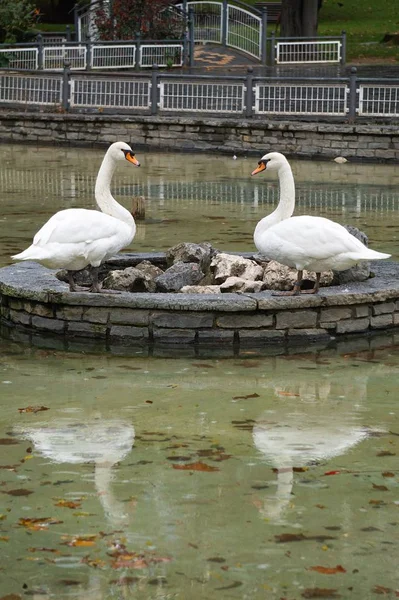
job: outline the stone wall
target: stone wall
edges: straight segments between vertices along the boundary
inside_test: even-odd
[[[14,329],[31,334],[47,334],[67,340],[94,339],[105,348],[124,346],[181,346],[238,348],[279,348],[282,353],[297,344],[329,343],[340,337],[356,334],[365,335],[395,329],[399,324],[399,264],[383,262],[376,265],[375,277],[367,281],[325,288],[317,295],[304,295],[292,297],[273,296],[270,291],[257,293],[239,294],[126,293],[114,294],[69,293],[67,286],[56,279],[53,273],[34,263],[19,264],[0,269],[0,307],[2,323]]]
[[[377,125],[283,121],[279,119],[274,120],[192,117],[173,117],[97,114],[91,115],[15,112],[2,110],[0,114],[0,140],[4,142],[93,146],[107,145],[118,139],[131,141],[135,148],[175,151],[200,151],[236,154],[242,153],[258,155],[272,149],[277,150],[291,157],[326,159],[342,156],[352,160],[395,162],[399,161],[399,133],[397,125]]]

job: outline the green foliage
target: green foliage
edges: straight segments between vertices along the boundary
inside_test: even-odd
[[[0,43],[14,43],[24,41],[27,39],[28,32],[33,28],[39,17],[39,12],[29,0],[0,0]]]
[[[169,0],[114,0],[112,4],[112,15],[102,8],[96,11],[95,23],[99,32],[100,40],[114,40],[133,39],[138,31],[144,39],[178,39],[182,37],[184,24],[181,17],[171,10]]]

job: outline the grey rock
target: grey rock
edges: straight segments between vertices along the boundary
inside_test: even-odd
[[[263,288],[264,285],[262,281],[257,281],[245,279],[241,277],[232,276],[227,278],[220,286],[220,290],[222,293],[231,292],[235,292],[239,291],[242,292],[251,293],[260,292]]]
[[[141,270],[135,267],[129,267],[122,270],[111,271],[108,276],[103,280],[103,289],[112,289],[121,291],[136,292],[154,292],[156,288],[154,279]]]
[[[269,261],[265,267],[263,278],[264,285],[264,289],[283,291],[288,291],[292,289],[297,278],[297,272],[296,270],[281,264],[276,261]],[[331,285],[333,279],[333,275],[332,271],[321,273],[320,286],[327,286]],[[304,270],[303,275],[303,279],[306,280],[315,281],[316,277],[316,273]]]
[[[214,274],[214,279],[215,283],[223,283],[230,277],[238,277],[252,281],[261,280],[263,275],[263,268],[254,261],[243,257],[239,255],[235,255],[224,253],[219,253],[212,259],[210,267],[211,270]]]
[[[198,263],[190,263],[178,262],[174,264],[163,273],[155,278],[156,290],[162,292],[177,292],[183,287],[189,285],[196,285],[203,279],[204,273],[202,272]]]
[[[339,285],[359,281],[366,281],[370,276],[370,261],[362,261],[362,262],[344,271],[333,271],[333,285]],[[343,225],[351,235],[360,240],[365,246],[368,246],[368,239],[367,235],[356,227],[349,225]]]
[[[159,267],[155,265],[148,260],[145,260],[137,264],[135,268],[141,271],[145,274],[154,279],[158,276],[162,274],[164,271]]]
[[[197,294],[219,294],[221,293],[220,286],[216,285],[195,285],[193,286],[185,286],[180,289],[181,294],[182,293]]]
[[[210,243],[206,242],[200,244],[183,242],[167,250],[166,254],[167,264],[169,267],[178,262],[189,263],[198,263],[201,269],[205,274],[208,270],[210,265],[211,259],[216,252]]]

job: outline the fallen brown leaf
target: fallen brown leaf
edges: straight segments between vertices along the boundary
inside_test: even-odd
[[[49,525],[60,524],[64,522],[50,517],[44,517],[42,518],[20,518],[18,522],[19,525],[25,527],[30,530],[36,531],[49,529],[48,528]]]
[[[18,411],[21,413],[35,413],[49,410],[49,408],[45,406],[27,406],[29,407],[22,408],[18,408]]]
[[[346,573],[346,569],[345,569],[340,565],[335,566],[337,567],[325,567],[318,565],[314,566],[310,566],[307,570],[315,571],[319,573],[326,574]]]
[[[66,507],[66,508],[75,509],[80,507],[81,506],[81,502],[79,501],[68,501],[62,499],[55,503],[55,506]]]
[[[3,492],[6,494],[13,496],[27,496],[33,493],[33,491],[27,489],[21,488],[19,489],[15,489]]]
[[[304,590],[304,591],[301,595],[305,598],[338,598],[340,597],[336,589],[318,588],[309,588]]]
[[[197,461],[199,462],[184,464],[174,464],[171,466],[175,469],[180,470],[189,470],[205,472],[212,472],[219,471],[218,467],[211,466],[204,463],[200,461]]]
[[[252,394],[250,394],[242,396],[237,396],[233,397],[234,400],[243,399],[259,398],[259,394],[255,393]]]

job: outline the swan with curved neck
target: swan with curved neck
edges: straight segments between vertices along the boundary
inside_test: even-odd
[[[101,293],[102,290],[98,281],[98,271],[100,264],[131,243],[137,230],[133,216],[113,198],[110,189],[111,182],[117,163],[125,160],[136,166],[141,166],[130,146],[123,142],[116,142],[110,146],[105,155],[98,173],[95,186],[95,198],[100,211],[77,208],[62,210],[53,215],[35,235],[32,245],[24,251],[11,257],[15,260],[37,262],[50,269],[67,269],[70,292],[80,291],[74,280],[74,272],[91,265],[92,285],[89,291]]]
[[[295,185],[291,168],[285,156],[277,152],[272,152],[262,157],[252,175],[259,173],[265,170],[277,171],[279,177],[280,195],[279,204],[275,210],[258,222],[254,232],[254,242],[259,252],[267,257],[289,267],[297,269],[298,275],[297,280],[292,291],[282,294],[295,295],[301,293],[317,293],[319,288],[321,272],[330,270],[341,271],[348,269],[362,261],[385,259],[392,255],[371,250],[346,230],[342,225],[325,218],[305,215],[292,217],[295,206]],[[301,283],[304,269],[316,272],[316,283],[311,290],[301,290]]]

